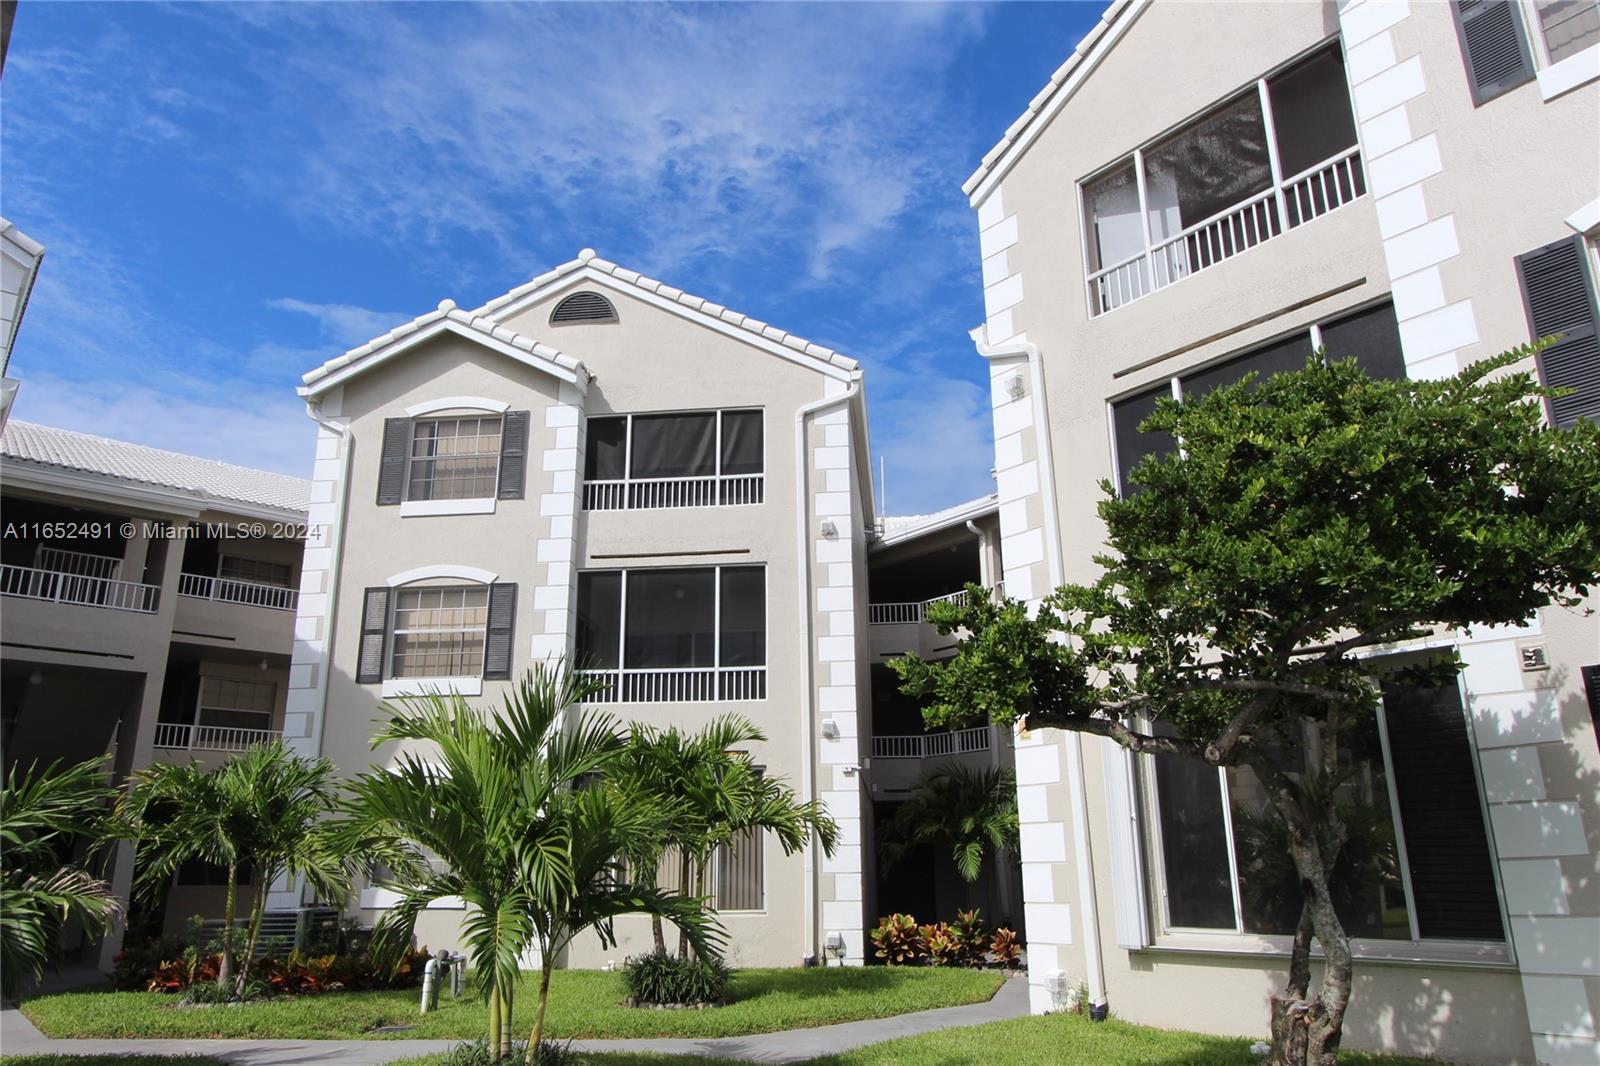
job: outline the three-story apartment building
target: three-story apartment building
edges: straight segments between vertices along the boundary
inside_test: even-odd
[[[768,736],[751,754],[770,773],[824,803],[843,831],[837,852],[785,855],[773,839],[753,835],[718,856],[712,890],[736,964],[791,965],[832,948],[851,963],[864,959],[862,768],[867,758],[857,693],[868,690],[866,544],[874,517],[860,368],[843,355],[585,252],[575,259],[470,312],[451,302],[306,374],[301,392],[320,428],[284,732],[294,746],[354,769],[394,755],[368,746],[382,700],[430,690],[456,692],[488,708],[533,664],[564,657],[604,683],[593,704],[629,721],[696,728],[725,711],[745,714]],[[587,937],[559,963],[597,967],[649,949],[648,924],[641,918],[618,922],[619,945],[606,954]],[[461,913],[442,907],[425,916],[418,935],[432,945],[451,944]],[[358,902],[368,920],[391,901],[380,887],[367,887]]]
[[[1491,0],[1189,5],[1116,0],[964,186],[978,217],[987,318],[973,338],[992,371],[1000,527],[1008,594],[1035,601],[1060,581],[1091,581],[1104,531],[1094,509],[1100,478],[1118,485],[1140,457],[1176,446],[1137,429],[1158,397],[1196,395],[1246,374],[1300,367],[1317,351],[1357,359],[1375,376],[1439,377],[1537,336],[1560,335],[1536,366],[1546,383],[1575,389],[1547,412],[1556,425],[1600,416],[1600,350],[1596,346],[1595,242],[1600,225],[1600,8],[1591,0]],[[1600,760],[1595,734],[1600,621],[1554,608],[1518,627],[1441,635],[1418,650],[1454,647],[1466,664],[1458,687],[1390,691],[1348,795],[1386,826],[1398,876],[1367,888],[1355,915],[1356,993],[1345,1027],[1347,1044],[1435,1054],[1455,1062],[1600,1062],[1594,1017],[1600,1005]],[[1290,928],[1244,869],[1242,840],[1264,825],[1249,774],[1132,757],[1110,743],[1040,730],[1016,740],[1033,1006],[1048,1011],[1077,980],[1129,1020],[1237,1033],[1259,1032],[1268,993],[1281,981]]]
[[[310,485],[301,479],[12,419],[0,435],[0,654],[0,745],[5,767],[73,763],[107,754],[119,781],[154,761],[214,763],[281,734],[289,680],[289,655],[298,593],[301,540]],[[187,870],[176,879],[166,910],[167,929],[175,932],[191,913],[220,914],[221,891],[203,871]],[[111,882],[126,900],[132,874],[131,852],[125,845],[115,856]],[[100,945],[99,961],[106,966],[122,941],[120,930]]]

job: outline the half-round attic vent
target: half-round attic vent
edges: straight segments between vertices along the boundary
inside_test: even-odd
[[[582,322],[618,322],[616,310],[607,298],[595,292],[584,291],[575,293],[561,300],[553,310],[550,320],[551,324],[558,324]]]

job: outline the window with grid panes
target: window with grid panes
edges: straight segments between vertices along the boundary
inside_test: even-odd
[[[292,569],[289,564],[234,556],[222,556],[219,567],[219,577],[230,580],[283,587],[289,587],[291,583]]]
[[[465,585],[404,588],[396,590],[392,627],[391,678],[464,677],[482,675],[489,594],[488,585]]]
[[[198,724],[226,728],[269,729],[275,704],[276,685],[272,682],[216,677],[204,677],[201,685]]]
[[[500,415],[472,415],[414,420],[407,472],[407,500],[483,499],[496,496],[502,422]]]

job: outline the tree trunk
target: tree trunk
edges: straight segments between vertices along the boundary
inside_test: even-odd
[[[221,956],[218,968],[217,984],[219,988],[226,988],[232,977],[232,963],[233,931],[236,909],[236,895],[237,867],[236,863],[230,862],[227,866],[227,876]]]
[[[247,933],[244,951],[240,960],[235,986],[235,995],[242,997],[251,967],[259,936],[266,900],[266,892],[259,889],[252,903],[249,928]]]
[[[664,938],[664,931],[662,918],[654,913],[651,917],[651,926],[654,952],[659,955],[665,955],[667,950]]]
[[[535,1017],[526,1054],[526,1063],[531,1066],[537,1063],[542,1040],[542,1032],[548,999],[551,970],[545,965],[541,970],[538,998]]]
[[[693,864],[686,848],[682,853],[681,866],[680,893],[686,896],[690,894],[692,880]],[[680,959],[687,959],[689,947],[687,933],[680,926],[678,944],[678,955]]]
[[[1352,961],[1348,936],[1334,908],[1328,888],[1332,867],[1346,834],[1335,810],[1331,792],[1317,799],[1313,810],[1307,792],[1279,775],[1279,781],[1269,783],[1268,793],[1287,826],[1289,850],[1300,878],[1303,903],[1287,985],[1283,992],[1271,998],[1271,1019],[1273,1042],[1271,1066],[1336,1066],[1343,1019],[1351,991]],[[1314,935],[1324,954],[1324,976],[1318,995],[1310,997],[1310,938]]]
[[[497,1061],[501,1059],[500,1049],[501,1029],[501,1005],[500,990],[497,984],[492,986],[489,992],[489,1015],[487,1044],[491,1061]]]
[[[505,989],[503,993],[503,1006],[498,1045],[500,1058],[509,1058],[513,1052],[514,1014],[514,987]]]

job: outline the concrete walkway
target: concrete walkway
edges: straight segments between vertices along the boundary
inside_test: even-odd
[[[788,1064],[902,1037],[1023,1016],[1028,1013],[1027,982],[1012,976],[988,1002],[822,1027],[716,1039],[575,1040],[574,1046],[587,1051],[649,1052]],[[404,1058],[447,1051],[461,1040],[261,1040],[49,1039],[42,1034],[15,1008],[0,1012],[0,1055],[34,1054],[121,1055],[133,1054],[208,1055],[243,1066],[296,1066],[313,1062],[338,1066],[374,1066]]]

